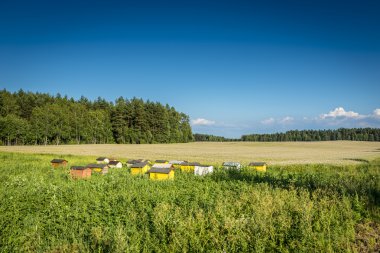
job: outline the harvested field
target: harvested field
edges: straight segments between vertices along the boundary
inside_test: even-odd
[[[174,144],[130,144],[126,145],[116,144],[76,145],[44,146],[1,146],[0,151],[28,153],[55,154],[65,154],[95,156],[105,155],[121,159],[139,158],[158,159],[177,159],[202,162],[207,163],[219,164],[227,160],[240,161],[238,162],[247,163],[251,161],[265,161],[271,164],[307,164],[311,163],[316,164],[351,164],[371,160],[380,155],[380,142],[373,142],[336,141],[332,142],[226,142],[222,143],[212,142],[201,142]]]

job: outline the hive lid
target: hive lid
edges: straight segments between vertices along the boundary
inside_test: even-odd
[[[136,163],[131,166],[131,168],[141,168],[145,167],[148,163],[146,162],[139,162],[141,163]]]
[[[71,170],[83,170],[88,169],[86,167],[82,166],[71,166]]]
[[[157,160],[154,162],[159,163],[165,163],[169,161],[165,160]]]
[[[67,160],[63,159],[55,159],[51,160],[51,163],[61,163],[66,161],[67,163]]]
[[[171,170],[172,172],[172,168],[165,168],[153,167],[147,172],[150,173],[158,173],[169,174],[170,172]]]
[[[117,160],[112,160],[114,161],[110,161],[109,164],[112,165],[116,165],[121,162]]]
[[[126,162],[129,164],[134,164],[144,162],[148,162],[148,160],[140,159],[131,159]]]
[[[233,166],[231,167],[241,166],[241,164],[237,162],[225,162],[224,161],[223,166]]]
[[[171,164],[176,165],[181,165],[187,162],[179,160],[172,160],[168,162]]]

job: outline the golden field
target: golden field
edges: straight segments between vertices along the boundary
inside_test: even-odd
[[[33,153],[44,154],[56,154],[60,156],[68,154],[76,155],[95,156],[105,156],[114,157],[122,160],[131,159],[145,158],[153,160],[158,159],[170,159],[194,161],[205,163],[219,164],[225,161],[237,161],[245,164],[252,161],[264,161],[270,164],[306,164],[310,163],[337,164],[351,164],[361,160],[371,160],[380,156],[380,142],[332,141],[334,142],[226,142],[222,143],[218,142],[199,142],[175,144],[129,144],[125,145],[119,144],[76,145],[42,146],[1,146],[0,151],[7,152]]]

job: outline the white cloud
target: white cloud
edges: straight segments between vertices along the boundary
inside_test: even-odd
[[[334,127],[345,127],[349,128],[356,127],[379,127],[380,121],[380,109],[375,109],[372,114],[362,114],[352,111],[347,111],[342,107],[338,107],[326,114],[320,114],[319,118],[315,119],[314,124],[322,127],[324,126],[329,127],[333,126]]]
[[[345,118],[360,118],[364,116],[358,113],[351,111],[344,111],[346,110],[342,107],[338,107],[331,111],[329,113],[320,115],[321,120],[322,119],[326,119]]]
[[[285,117],[279,121],[280,123],[285,124],[291,123],[294,119],[293,117],[287,116]]]
[[[265,125],[269,125],[275,123],[275,119],[271,117],[272,118],[265,119],[260,122]]]
[[[287,116],[285,117],[280,119],[276,119],[272,117],[265,119],[260,122],[263,125],[275,125],[273,124],[279,125],[283,125],[292,123],[294,120],[294,118],[289,116]]]
[[[376,109],[375,109],[373,113],[373,116],[376,118],[380,118],[380,108]]]
[[[282,117],[272,117],[264,118],[261,120],[250,120],[239,122],[232,122],[214,121],[209,119],[201,118],[192,119],[191,124],[194,132],[211,134],[230,137],[238,137],[242,134],[276,132],[282,132],[294,129],[333,129],[342,127],[346,128],[361,127],[380,127],[380,107],[366,114],[362,114],[354,111],[346,111],[343,107],[338,107],[323,114],[310,115],[303,117],[302,115],[297,117],[292,115],[285,115]]]
[[[202,118],[199,118],[192,120],[191,123],[193,126],[207,126],[214,125],[215,123],[215,121],[209,120]]]

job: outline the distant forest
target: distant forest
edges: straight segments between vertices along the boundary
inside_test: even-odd
[[[100,97],[93,102],[83,96],[77,100],[58,94],[54,96],[44,93],[37,93],[20,91],[12,93],[5,90],[0,90],[0,145],[18,145],[33,144],[37,145],[60,144],[74,144],[89,143],[93,144],[112,143],[134,143],[138,144],[147,143],[175,143],[197,141],[214,141],[218,142],[237,141],[273,142],[290,141],[323,141],[342,140],[365,141],[380,141],[380,128],[361,128],[329,130],[297,130],[271,134],[256,134],[244,135],[240,138],[234,139],[205,134],[193,134],[189,121],[189,115],[176,111],[174,107],[156,102],[146,101],[136,98],[128,99],[121,97],[114,102],[110,102]]]
[[[102,98],[91,101],[83,96],[78,100],[58,94],[54,96],[43,93],[36,93],[20,91],[11,93],[3,89],[0,93],[0,145],[19,145],[30,144],[45,145],[50,144],[111,143],[169,143],[188,142],[193,140],[193,136],[188,115],[176,111],[174,107],[136,98],[128,99],[121,97],[114,102],[109,102]]]
[[[237,141],[241,141],[241,139],[237,139],[227,138],[220,136],[211,135],[207,134],[203,134],[195,133],[194,136],[194,141],[198,141],[205,142],[209,141],[212,142],[228,142]]]
[[[274,142],[297,141],[330,141],[341,140],[364,141],[380,141],[380,128],[353,128],[349,129],[345,128],[341,128],[336,130],[296,130],[288,131],[284,133],[262,134],[256,134],[244,135],[239,139],[230,139],[223,137],[204,134],[194,134],[194,141],[242,141],[265,142]]]

